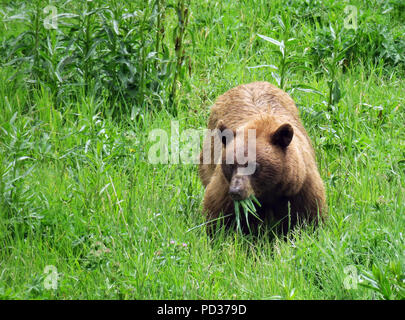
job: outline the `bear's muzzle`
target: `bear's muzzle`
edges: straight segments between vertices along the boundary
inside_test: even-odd
[[[246,199],[252,195],[253,191],[251,185],[249,176],[243,175],[237,175],[235,174],[232,178],[230,183],[229,190],[229,196],[235,201],[240,201]]]

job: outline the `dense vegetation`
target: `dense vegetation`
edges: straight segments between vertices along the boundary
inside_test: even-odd
[[[346,2],[307,0],[191,1],[187,0],[113,1],[2,1],[0,9],[0,298],[115,299],[404,299],[405,223],[404,209],[405,145],[404,117],[405,67],[405,6],[402,0],[361,0]],[[150,164],[147,153],[153,142],[148,137],[152,129],[162,129],[171,134],[174,120],[178,122],[180,131],[205,128],[210,106],[218,95],[239,84],[261,80],[269,81],[288,91],[296,102],[305,126],[315,146],[319,168],[327,189],[329,220],[317,230],[297,230],[286,240],[262,236],[258,238],[222,231],[213,242],[206,234],[201,209],[203,191],[195,164]],[[57,278],[55,288],[48,285]]]

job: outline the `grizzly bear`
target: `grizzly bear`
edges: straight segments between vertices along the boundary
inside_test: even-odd
[[[309,137],[300,120],[298,110],[292,98],[284,91],[266,82],[256,82],[237,86],[220,96],[212,107],[208,125],[210,134],[206,136],[200,157],[199,172],[205,191],[203,211],[208,221],[219,221],[223,216],[226,224],[234,220],[235,215],[234,200],[243,200],[254,195],[261,205],[256,207],[258,216],[264,221],[278,221],[280,232],[285,233],[299,223],[306,221],[316,224],[325,217],[325,189],[316,164],[315,154]],[[255,130],[255,140],[248,140],[248,130]],[[242,169],[253,164],[254,168],[251,172],[246,174]],[[251,141],[255,142],[254,154],[249,154]],[[219,145],[219,156],[215,156],[215,149]],[[255,223],[260,224],[258,219]]]

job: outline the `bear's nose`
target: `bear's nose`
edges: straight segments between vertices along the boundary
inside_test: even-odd
[[[229,190],[229,194],[231,198],[235,201],[238,201],[243,200],[244,196],[243,197],[244,191],[240,186],[231,186]]]

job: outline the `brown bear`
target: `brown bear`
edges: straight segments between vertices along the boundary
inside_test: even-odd
[[[254,195],[262,205],[257,207],[257,212],[262,221],[279,221],[280,230],[284,233],[301,221],[316,222],[325,217],[325,189],[316,164],[315,154],[309,137],[301,122],[294,102],[286,92],[266,82],[256,82],[238,86],[220,96],[212,107],[208,125],[209,133],[205,139],[203,149],[200,155],[199,174],[205,189],[203,211],[209,221],[215,221],[223,215],[227,224],[234,218],[234,200],[242,200]],[[248,137],[248,130],[255,130],[255,153],[249,155],[250,141]],[[248,175],[240,170],[253,164],[254,168]],[[219,145],[219,156],[215,156],[215,149]],[[243,159],[237,156],[238,151]]]

